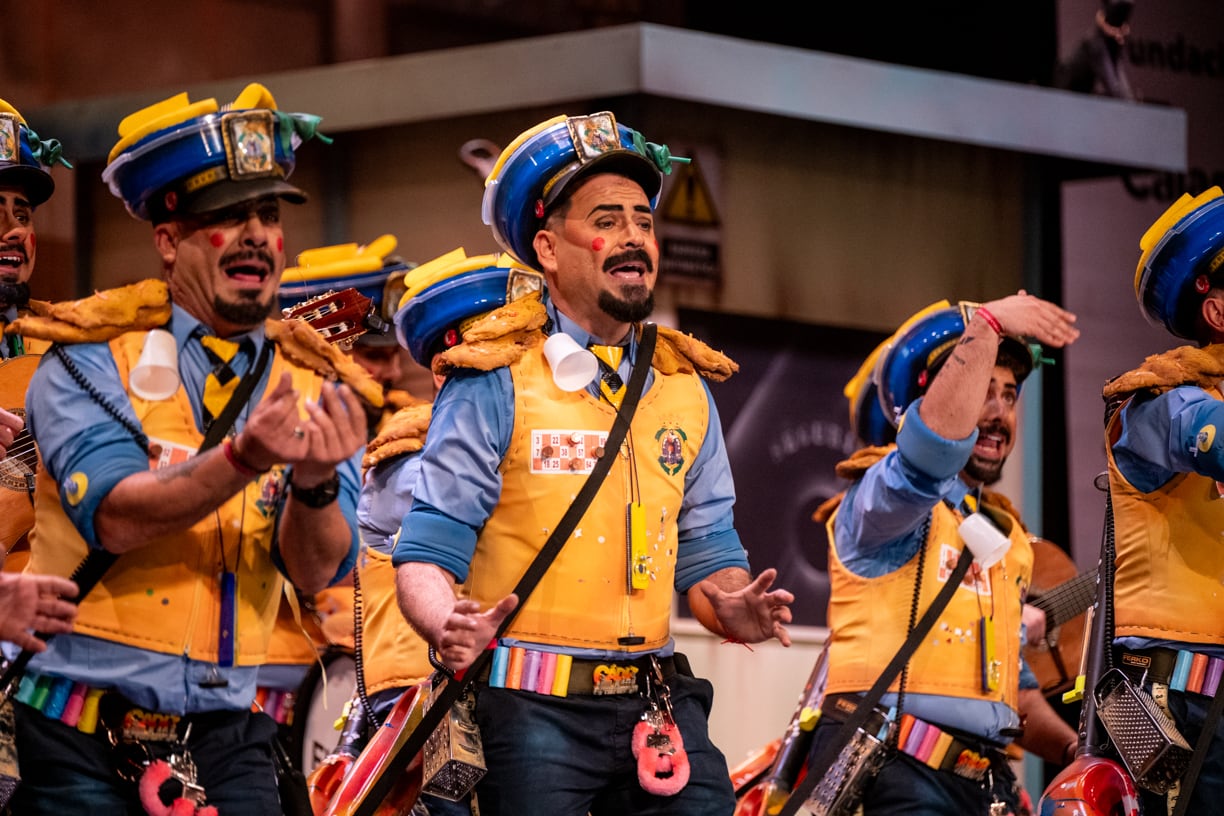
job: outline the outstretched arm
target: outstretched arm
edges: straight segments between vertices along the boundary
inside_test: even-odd
[[[714,573],[689,590],[687,597],[694,615],[707,629],[725,638],[744,643],[758,643],[775,637],[785,646],[791,646],[791,641],[785,625],[793,620],[789,606],[794,600],[793,593],[783,589],[769,590],[777,576],[776,568],[765,569],[755,580],[745,569],[729,568]]]
[[[440,568],[429,563],[409,562],[396,567],[397,597],[401,611],[409,623],[434,649],[439,660],[451,670],[457,672],[469,667],[489,644],[501,623],[517,607],[518,599],[513,593],[482,613],[478,603],[471,600],[459,600],[455,597],[453,576]]]

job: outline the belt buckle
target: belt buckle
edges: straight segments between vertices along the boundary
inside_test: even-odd
[[[593,683],[592,695],[619,695],[636,693],[638,689],[638,682],[637,677],[639,670],[638,666],[614,664],[599,664],[593,671],[592,677]]]
[[[142,709],[133,707],[123,713],[119,726],[118,736],[121,740],[128,741],[165,743],[178,741],[178,727],[182,719],[180,715],[149,712]]]
[[[969,748],[964,748],[957,757],[955,763],[951,769],[954,774],[978,782],[983,781],[990,767],[990,758],[981,754]]]

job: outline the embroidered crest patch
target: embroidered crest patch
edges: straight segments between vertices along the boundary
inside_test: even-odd
[[[589,116],[569,117],[567,123],[572,142],[580,162],[584,163],[602,154],[621,147],[619,136],[615,120],[611,114],[606,112]]]
[[[683,429],[677,426],[664,426],[654,435],[659,444],[659,455],[657,460],[666,474],[671,475],[678,473],[685,463],[683,452],[683,444],[687,440],[687,436]]]

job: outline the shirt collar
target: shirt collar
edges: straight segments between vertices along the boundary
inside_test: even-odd
[[[181,307],[175,303],[172,308],[172,314],[169,329],[173,335],[179,348],[184,348],[191,338],[198,334],[216,335],[212,328],[204,324]],[[248,338],[253,342],[255,350],[261,348],[266,334],[262,323],[255,328],[248,332],[225,338],[234,342],[239,343]]]

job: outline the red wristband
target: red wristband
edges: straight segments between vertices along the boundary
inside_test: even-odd
[[[978,307],[976,314],[980,315],[987,323],[991,327],[995,333],[1002,337],[1004,333],[1002,326],[996,317],[984,307]]]
[[[226,437],[222,444],[222,450],[225,457],[231,466],[242,475],[248,478],[254,478],[267,472],[258,470],[250,466],[241,460],[234,448],[232,438]]]

